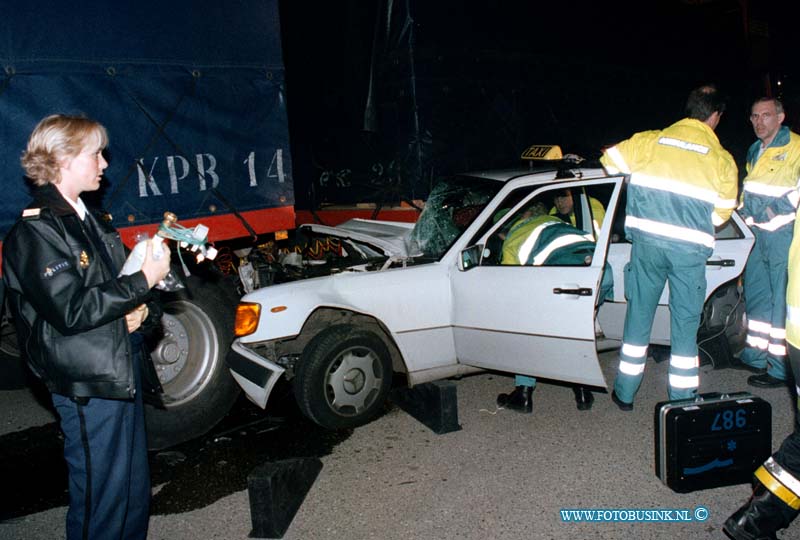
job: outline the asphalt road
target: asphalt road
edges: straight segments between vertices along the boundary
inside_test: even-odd
[[[598,394],[592,411],[577,412],[570,387],[541,383],[534,393],[534,415],[522,415],[494,407],[496,394],[511,389],[513,378],[500,374],[479,374],[456,381],[461,430],[439,436],[395,406],[374,422],[336,440],[321,459],[324,466],[285,535],[285,539],[500,539],[699,539],[722,538],[721,522],[749,497],[749,485],[739,485],[679,494],[664,486],[654,473],[653,412],[656,402],[666,399],[666,363],[649,363],[633,413],[623,413],[612,404],[607,394]],[[186,512],[161,513],[150,518],[150,539],[176,540],[204,538],[247,539],[252,527],[247,489],[241,489]],[[627,522],[579,523],[562,521],[560,509],[694,509],[701,506],[709,511],[705,521],[654,523]],[[0,439],[53,421],[52,414],[35,401],[27,390],[0,391]],[[62,538],[66,507],[62,506],[0,522],[0,539]],[[773,447],[777,446],[792,428],[792,397],[785,388],[754,391],[773,405]],[[714,371],[704,366],[701,378],[701,392],[746,390],[746,373],[729,370]],[[187,497],[210,490],[203,478],[223,474],[219,472],[238,458],[229,453],[224,460],[195,467],[198,480],[183,493]],[[607,379],[612,380],[616,365],[616,352],[601,354]],[[281,437],[316,438],[324,436],[312,430],[301,429]],[[265,431],[258,445],[286,445]],[[800,525],[796,523],[778,537],[800,538]],[[169,484],[155,484],[154,493],[167,489]],[[3,481],[2,491],[16,488]]]

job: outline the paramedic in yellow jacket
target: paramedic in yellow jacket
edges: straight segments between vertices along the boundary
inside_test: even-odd
[[[730,537],[736,540],[748,540],[754,538],[776,538],[775,532],[788,526],[795,518],[800,510],[800,401],[798,399],[793,432],[784,440],[779,450],[755,471],[755,488],[750,500],[725,521],[724,529]],[[788,362],[800,395],[800,329],[800,232],[797,227],[800,220],[795,220],[794,237],[788,254],[788,268],[786,340],[788,344]]]
[[[691,92],[686,105],[687,117],[662,130],[641,132],[605,151],[601,161],[610,172],[630,174],[627,196],[625,232],[632,245],[630,261],[626,266],[624,283],[627,309],[618,371],[611,398],[621,410],[633,410],[633,400],[643,377],[654,314],[666,282],[670,284],[671,351],[669,369],[668,392],[670,400],[696,396],[699,376],[696,338],[706,291],[705,263],[713,250],[715,228],[728,220],[736,204],[738,177],[734,159],[720,144],[714,131],[725,108],[724,100],[714,86],[703,86]]]
[[[548,215],[547,209],[542,202],[535,202],[512,225],[503,238],[501,265],[581,265],[594,254],[595,240],[593,236],[554,216]],[[515,389],[511,392],[498,395],[497,402],[499,406],[515,411],[525,413],[532,413],[532,394],[537,381],[534,377],[523,375],[515,375]],[[590,390],[580,385],[573,385],[575,397],[578,410],[590,410],[594,400]],[[612,285],[610,270],[601,287],[600,297],[603,298]]]
[[[744,292],[748,325],[746,349],[741,354],[739,367],[756,373],[747,379],[752,386],[766,387],[782,386],[786,381],[785,306],[787,271],[787,256],[792,239],[792,227],[798,205],[797,185],[800,174],[800,137],[781,125],[785,116],[782,104],[775,98],[762,98],[753,103],[750,119],[758,139],[750,148],[747,155],[747,175],[744,179],[741,214],[755,235],[755,243],[746,265],[744,275]]]
[[[554,205],[549,214],[573,225],[571,226],[576,226],[576,217],[574,209],[574,201],[571,190],[565,188],[554,197]],[[595,233],[599,235],[600,229],[605,216],[605,210],[601,202],[593,197],[589,197],[589,203],[591,208],[593,227]]]

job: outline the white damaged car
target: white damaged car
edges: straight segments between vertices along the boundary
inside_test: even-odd
[[[622,273],[632,245],[624,238],[625,176],[609,176],[600,166],[588,167],[571,160],[557,159],[521,169],[477,173],[447,178],[433,188],[416,224],[353,220],[336,227],[306,225],[308,234],[332,235],[340,239],[342,252],[353,264],[330,275],[266,287],[244,295],[237,310],[236,337],[229,363],[234,378],[253,402],[264,409],[275,384],[280,377],[289,378],[300,410],[316,423],[334,429],[366,424],[380,412],[391,388],[394,372],[404,373],[409,386],[483,370],[496,370],[607,388],[596,351],[621,339],[626,306]],[[555,195],[566,188],[573,195],[575,223],[594,243],[594,251],[568,264],[500,265],[500,254],[505,233],[527,208],[540,201],[552,209]],[[744,312],[737,284],[753,242],[752,234],[737,214],[718,232],[715,251],[708,261],[706,303],[700,336],[720,336],[740,347],[744,331]],[[650,341],[662,345],[669,345],[668,290],[663,292]],[[613,273],[614,288],[602,303],[598,297],[604,271]],[[538,152],[561,157],[557,146]],[[595,216],[598,202],[605,208],[605,216]]]

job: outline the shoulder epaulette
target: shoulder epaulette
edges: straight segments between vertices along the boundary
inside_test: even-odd
[[[41,212],[41,208],[25,208],[22,213],[22,218],[25,220],[34,220],[39,219]]]

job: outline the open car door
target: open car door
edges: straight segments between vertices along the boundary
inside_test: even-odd
[[[508,191],[494,216],[480,230],[471,247],[463,251],[459,267],[452,279],[453,289],[453,326],[456,355],[460,363],[484,368],[596,386],[606,386],[596,352],[594,319],[599,297],[612,221],[624,177],[620,176],[590,180],[575,180],[557,184],[520,186]],[[560,220],[557,227],[545,226],[552,239],[544,248],[543,237],[532,230],[524,240],[536,237],[536,246],[529,253],[524,245],[516,253],[525,252],[525,260],[513,260],[510,248],[523,227],[533,224],[528,216],[541,202],[550,214],[554,197],[565,189],[570,190],[575,200],[577,221],[572,228]],[[599,232],[592,227],[592,206],[601,203],[610,219],[602,219]],[[534,219],[549,223],[553,219],[549,215]],[[550,233],[557,228],[564,229],[558,238]]]

